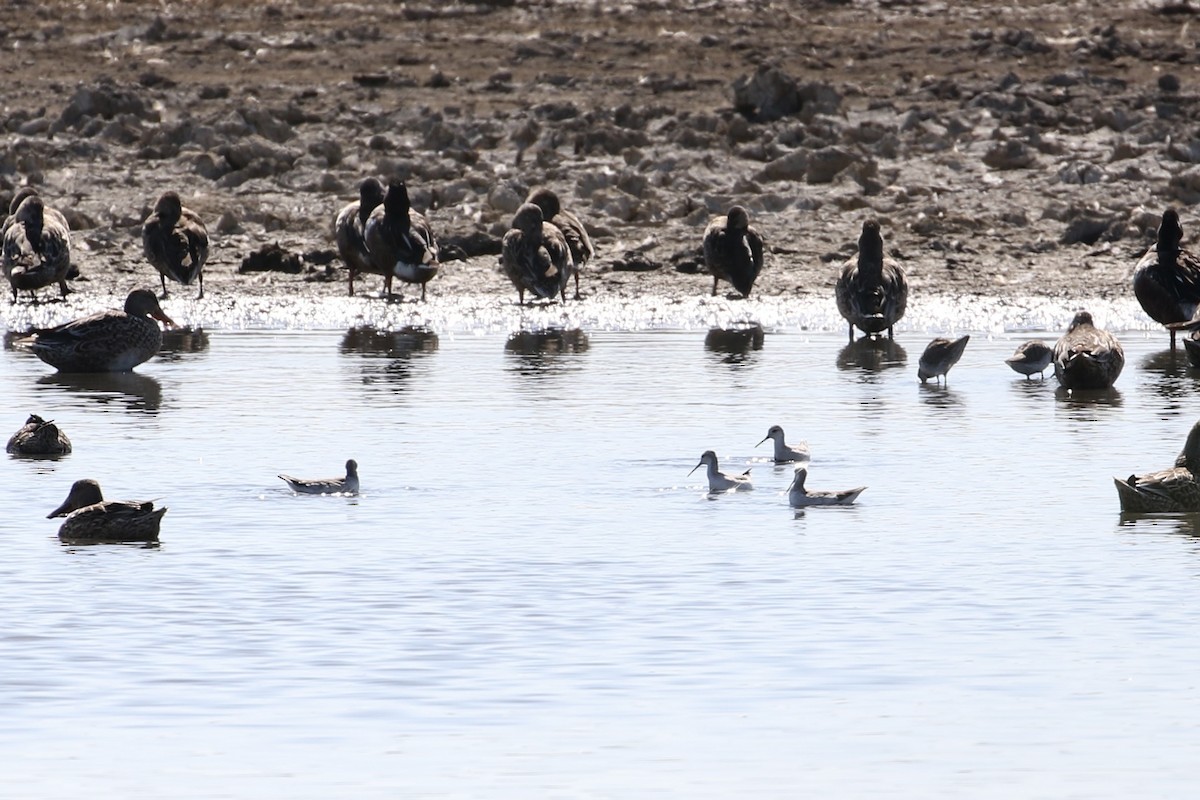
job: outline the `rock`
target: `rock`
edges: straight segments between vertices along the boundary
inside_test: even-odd
[[[811,117],[820,114],[836,114],[840,108],[841,96],[831,85],[823,83],[812,83],[801,85],[777,67],[762,64],[752,76],[743,76],[735,80],[732,87],[734,108],[747,118],[757,122],[768,122],[799,113],[803,110],[806,116]]]
[[[1190,167],[1185,170],[1172,176],[1169,180],[1167,190],[1168,197],[1188,205],[1200,203],[1200,167]]]
[[[780,158],[770,162],[754,176],[756,181],[802,181],[808,173],[809,165],[809,153],[802,149],[797,149]]]
[[[490,235],[482,231],[473,231],[466,234],[454,234],[437,237],[440,249],[440,257],[441,261],[458,260],[479,256],[500,255],[502,247],[502,241],[500,237]]]
[[[997,143],[990,147],[984,155],[983,160],[986,165],[997,170],[1007,170],[1027,168],[1032,166],[1036,161],[1036,155],[1023,142],[1011,139],[1006,141]]]
[[[251,272],[274,271],[292,274],[300,274],[303,270],[303,260],[301,256],[290,252],[281,247],[277,242],[270,245],[266,245],[244,257],[238,271],[243,274]]]
[[[661,269],[661,264],[652,261],[642,252],[635,250],[626,250],[622,256],[614,259],[611,263],[612,271],[639,272],[647,272]]]
[[[825,147],[811,154],[806,172],[806,178],[809,183],[817,184],[832,182],[835,177],[845,169],[860,160],[857,156],[849,151],[839,147]]]

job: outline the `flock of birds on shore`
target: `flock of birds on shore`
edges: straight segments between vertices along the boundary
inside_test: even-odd
[[[342,207],[334,218],[334,237],[349,274],[348,291],[353,296],[355,278],[364,274],[383,275],[385,296],[391,297],[393,279],[421,286],[421,300],[440,266],[438,243],[426,217],[412,208],[405,183],[368,178],[359,185],[359,199]],[[502,242],[500,264],[524,305],[526,292],[541,299],[564,301],[572,279],[579,298],[579,273],[596,254],[585,225],[549,188],[536,187],[519,207]],[[105,311],[32,333],[14,343],[62,372],[126,372],[157,354],[163,341],[158,322],[174,326],[152,291],[140,289],[130,292],[122,310]],[[1189,359],[1200,366],[1200,259],[1182,247],[1183,232],[1175,209],[1164,211],[1155,243],[1134,268],[1133,292],[1148,315],[1168,328],[1174,349],[1178,330],[1191,332],[1184,340]],[[22,290],[31,293],[56,284],[65,298],[71,269],[69,226],[63,214],[49,206],[31,186],[16,191],[1,229],[0,261],[16,302]],[[903,266],[885,255],[880,227],[874,219],[863,222],[856,255],[844,262],[835,284],[835,301],[854,341],[856,327],[869,337],[892,336],[908,305],[908,282]],[[1126,361],[1121,345],[1112,334],[1096,326],[1089,311],[1079,311],[1053,348],[1039,340],[1024,341],[1006,363],[1028,379],[1053,365],[1055,377],[1067,391],[1078,392],[1111,389]],[[144,255],[159,273],[163,298],[168,297],[167,278],[186,286],[196,283],[203,298],[203,270],[210,248],[205,224],[173,191],[162,193],[142,227]],[[67,500],[49,515],[66,517],[59,537],[71,542],[156,541],[164,509],[149,503],[105,501],[96,480],[80,480],[73,485]],[[715,296],[722,280],[748,298],[763,267],[764,243],[744,207],[736,204],[706,227],[701,245]],[[1123,511],[1200,511],[1200,421],[1171,469],[1115,481]],[[791,506],[851,505],[866,487],[834,492],[806,490],[808,448],[786,445],[782,428],[773,425],[764,439],[774,440],[775,463],[798,463],[788,494]],[[7,452],[19,455],[60,455],[71,452],[70,440],[53,424],[33,414],[8,443]],[[970,341],[965,335],[957,339],[934,338],[919,357],[918,379],[943,383]],[[279,475],[296,493],[356,494],[359,487],[356,461],[349,460],[345,478],[311,480]],[[708,450],[693,470],[705,466],[711,493],[752,489],[748,473],[733,476],[720,471],[716,453]]]

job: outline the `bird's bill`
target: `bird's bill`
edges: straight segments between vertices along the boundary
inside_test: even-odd
[[[66,516],[69,512],[70,497],[54,510],[45,517],[49,519],[62,516]]]
[[[179,327],[164,311],[159,310],[155,312],[151,312],[152,317],[162,322],[169,327]]]
[[[770,436],[767,436],[762,440],[758,443],[754,446],[756,447],[759,446],[770,438]]]
[[[696,465],[688,474],[689,476],[704,463],[702,460],[701,462]]]

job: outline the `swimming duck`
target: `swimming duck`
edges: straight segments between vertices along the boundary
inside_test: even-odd
[[[1200,258],[1180,246],[1183,234],[1177,211],[1171,207],[1163,212],[1155,245],[1148,250],[1135,267],[1132,283],[1135,296],[1146,313],[1157,322],[1164,325],[1189,321],[1194,317],[1200,304]],[[1170,329],[1170,347],[1175,348],[1176,329]]]
[[[199,284],[198,300],[204,297],[203,268],[207,258],[209,245],[206,227],[199,215],[183,205],[178,194],[173,191],[166,191],[158,198],[153,210],[143,224],[142,233],[145,258],[159,271],[162,284],[162,298],[168,298],[167,277],[188,287],[195,279]]]
[[[294,492],[308,494],[357,494],[359,490],[358,464],[355,460],[351,459],[346,462],[346,476],[342,478],[314,479],[303,479],[281,474],[277,476],[286,482]]]
[[[725,217],[713,219],[704,231],[703,248],[705,264],[713,279],[712,297],[716,295],[719,281],[726,280],[744,297],[748,297],[763,266],[763,238],[749,223],[748,211],[740,205],[733,205]]]
[[[30,350],[42,360],[62,372],[127,372],[157,354],[162,344],[162,332],[155,319],[170,325],[175,324],[162,310],[153,292],[141,288],[130,293],[125,302],[123,311],[111,310],[101,312],[51,328],[36,331],[32,336],[16,341],[14,345]]]
[[[894,259],[885,258],[879,224],[874,220],[868,220],[863,223],[856,256],[845,261],[835,286],[835,297],[839,311],[849,324],[849,337],[853,342],[855,326],[870,336],[886,330],[889,338],[893,338],[893,327],[903,316],[906,309],[908,289],[905,271]]]
[[[354,296],[354,278],[361,273],[375,273],[375,268],[371,260],[365,237],[366,224],[372,212],[384,202],[385,191],[381,182],[373,177],[368,177],[359,184],[359,199],[344,206],[335,217],[334,226],[334,235],[340,255],[349,270],[349,295]]]
[[[63,455],[72,452],[72,446],[67,436],[51,421],[47,421],[36,414],[31,414],[24,425],[7,441],[6,452],[17,455]]]
[[[11,225],[3,232],[2,263],[5,276],[9,280],[13,293],[13,302],[16,302],[18,291],[25,290],[35,296],[37,290],[57,282],[63,298],[71,291],[65,282],[71,267],[69,230],[61,214],[49,212],[40,196],[35,193],[25,197],[17,208]]]
[[[766,436],[756,446],[760,445],[769,439],[773,440],[774,446],[774,462],[779,463],[784,463],[810,460],[810,451],[806,441],[793,446],[785,444],[784,431],[780,425],[772,425],[769,429]]]
[[[946,380],[950,369],[959,361],[969,340],[969,335],[965,335],[958,339],[952,340],[941,337],[936,338],[929,343],[919,359],[918,368],[918,376],[922,384],[929,378]]]
[[[390,182],[382,204],[370,211],[364,233],[369,258],[374,272],[385,275],[385,291],[389,298],[392,294],[392,281],[395,276],[407,283],[415,283],[421,285],[421,301],[426,300],[426,283],[435,276],[439,268],[439,249],[426,217],[411,208],[406,185],[402,182]]]
[[[788,491],[790,506],[795,507],[822,506],[833,505],[851,505],[866,488],[865,486],[843,491],[809,491],[804,488],[807,476],[807,469],[801,465],[795,469],[793,481]]]
[[[501,266],[518,292],[520,305],[524,305],[524,293],[528,290],[539,298],[550,299],[557,295],[565,302],[565,288],[574,269],[574,264],[566,238],[559,228],[545,222],[541,208],[533,203],[525,203],[516,211],[511,228],[502,239]]]
[[[574,264],[573,276],[575,285],[575,299],[580,299],[579,284],[579,274],[595,255],[595,251],[586,228],[577,215],[561,208],[560,201],[556,193],[546,187],[537,187],[531,191],[525,202],[537,205],[543,211],[543,220],[559,228],[563,234],[569,248]]]
[[[1139,513],[1158,512],[1191,512],[1200,511],[1200,421],[1191,428],[1182,451],[1171,468],[1142,475],[1131,475],[1126,479],[1114,478],[1122,511]]]
[[[1051,348],[1041,340],[1030,340],[1019,345],[1013,355],[1004,361],[1015,371],[1026,376],[1027,380],[1035,373],[1039,374],[1044,381],[1044,371],[1050,365],[1053,355]]]
[[[708,450],[703,453],[699,462],[688,474],[692,473],[701,466],[707,466],[707,475],[710,493],[716,493],[730,491],[745,491],[754,489],[749,477],[750,469],[739,475],[727,475],[719,470],[717,457],[714,451]]]
[[[1053,350],[1053,361],[1056,378],[1065,389],[1093,390],[1110,388],[1121,373],[1125,361],[1122,347],[1116,338],[1105,330],[1096,328],[1091,314],[1085,310],[1076,314],[1067,331],[1056,343]]]
[[[59,530],[60,540],[72,543],[91,543],[152,542],[158,541],[161,517],[167,512],[166,506],[155,509],[152,501],[104,501],[99,484],[94,480],[87,479],[74,482],[66,500],[46,518],[66,517]]]

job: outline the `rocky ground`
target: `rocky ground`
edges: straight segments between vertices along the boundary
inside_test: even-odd
[[[205,283],[210,297],[346,293],[329,228],[364,176],[403,177],[445,244],[449,258],[429,289],[431,298],[470,292],[516,299],[495,263],[499,240],[530,185],[549,184],[588,222],[599,253],[582,280],[586,296],[696,295],[712,288],[698,261],[702,226],[734,202],[746,205],[768,241],[767,265],[755,291],[766,296],[831,295],[838,264],[852,253],[862,220],[879,218],[889,251],[907,267],[914,293],[1079,299],[1128,296],[1128,277],[1166,205],[1180,206],[1185,230],[1200,230],[1200,139],[1196,7],[1187,0],[1121,3],[730,0],[395,2],[33,2],[23,0],[0,32],[0,64],[6,104],[0,148],[0,203],[22,183],[32,183],[72,224],[80,292],[120,293],[158,280],[141,255],[140,224],[160,192],[175,188],[207,221],[214,245]],[[240,272],[248,254],[273,244],[292,255],[293,272]]]

